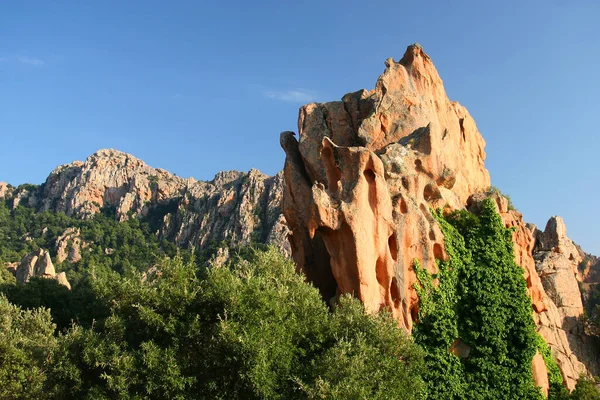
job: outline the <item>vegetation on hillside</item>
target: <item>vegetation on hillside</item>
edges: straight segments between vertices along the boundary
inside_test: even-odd
[[[550,399],[567,399],[570,395],[563,385],[562,377],[548,346],[536,333],[531,313],[531,306],[521,268],[515,263],[511,230],[505,228],[492,200],[487,198],[482,204],[480,214],[475,215],[466,211],[455,212],[447,216],[437,212],[436,217],[443,231],[448,260],[438,263],[439,271],[434,277],[417,264],[415,268],[419,282],[417,289],[420,299],[419,321],[414,330],[415,341],[424,348],[427,368],[425,378],[431,398],[442,399],[538,399],[543,397],[533,381],[531,360],[538,350],[542,355],[549,371]]]

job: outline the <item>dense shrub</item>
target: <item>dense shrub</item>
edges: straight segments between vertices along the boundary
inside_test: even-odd
[[[574,390],[571,395],[571,398],[577,400],[600,400],[600,391],[595,381],[585,378],[581,378],[578,382]]]
[[[323,302],[317,290],[296,274],[292,264],[274,250],[256,251],[226,267],[199,270],[193,259],[185,261],[180,257],[165,260],[150,274],[135,273],[125,277],[115,272],[101,274],[92,279],[90,295],[108,310],[107,315],[86,327],[77,324],[54,338],[48,312],[22,311],[4,301],[3,306],[25,315],[44,316],[44,337],[54,343],[39,358],[30,353],[22,358],[34,367],[36,398],[71,398],[94,399],[130,398],[149,399],[237,398],[256,399],[321,398],[356,399],[424,399],[423,366],[422,353],[388,314],[368,316],[357,299],[343,298],[333,313]],[[12,386],[12,392],[17,397],[27,397],[26,387]],[[30,331],[22,333],[27,341]]]
[[[29,399],[42,398],[43,388],[46,377],[46,366],[51,356],[55,350],[56,340],[53,334],[54,328],[48,311],[40,309],[25,311],[9,303],[5,297],[0,294],[0,399]]]

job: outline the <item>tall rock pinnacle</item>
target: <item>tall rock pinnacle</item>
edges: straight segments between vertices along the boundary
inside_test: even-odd
[[[484,199],[492,196],[505,226],[513,228],[513,240],[516,263],[522,267],[537,329],[550,346],[569,389],[573,388],[579,375],[595,368],[589,361],[584,367],[580,353],[570,345],[566,335],[577,333],[560,312],[571,318],[582,310],[581,301],[574,301],[575,306],[561,309],[557,301],[566,303],[561,293],[547,294],[544,288],[557,287],[546,278],[543,285],[538,270],[551,271],[554,265],[541,264],[534,256],[536,236],[523,220],[522,214],[510,207],[507,198],[490,190],[490,176],[485,167],[485,142],[468,112],[463,106],[448,99],[441,79],[430,58],[418,44],[408,47],[400,62],[389,59],[373,90],[346,94],[341,101],[305,105],[299,111],[298,140],[292,132],[281,133],[281,144],[286,154],[284,173],[285,181],[282,210],[292,234],[288,235],[295,264],[319,289],[326,300],[333,300],[341,294],[350,294],[361,300],[369,313],[388,308],[405,329],[410,331],[418,313],[419,301],[415,288],[415,259],[432,274],[437,272],[436,260],[446,260],[443,233],[429,209],[441,208],[449,211],[467,208],[476,210]],[[550,247],[564,255],[569,293],[580,292],[573,285],[578,260],[571,242],[566,239],[564,226],[558,220],[554,229],[537,236],[538,247]],[[536,382],[547,394],[548,382],[544,362],[538,352],[533,361]]]
[[[317,286],[326,298],[350,292],[361,299],[370,312],[389,307],[397,319],[410,329],[418,304],[414,286],[413,260],[417,259],[432,272],[436,269],[434,259],[445,257],[442,232],[430,213],[430,207],[463,208],[472,193],[486,190],[490,185],[489,173],[485,168],[485,143],[474,122],[464,107],[448,99],[441,79],[430,58],[418,44],[409,46],[401,61],[387,60],[385,70],[372,91],[363,90],[345,95],[341,101],[319,104],[309,104],[301,108],[298,125],[299,137],[298,142],[291,132],[283,132],[281,142],[287,156],[284,171],[286,182],[283,201],[284,214],[293,233],[290,238],[294,258],[297,264]]]

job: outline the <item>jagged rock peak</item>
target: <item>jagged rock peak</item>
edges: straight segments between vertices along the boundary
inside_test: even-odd
[[[193,183],[192,179],[185,180],[161,169],[152,168],[139,159],[129,154],[113,149],[101,149],[90,156],[83,162],[78,161],[58,167],[50,174],[45,183],[39,201],[38,208],[64,212],[69,215],[88,217],[107,206],[116,208],[118,219],[125,219],[130,212],[136,215],[144,214],[149,204],[161,203],[176,195],[187,185]]]
[[[344,293],[353,293],[362,300],[369,312],[388,307],[408,330],[417,311],[418,301],[413,285],[416,280],[412,266],[415,259],[432,272],[436,271],[435,260],[445,256],[441,230],[430,212],[430,207],[462,208],[473,193],[487,190],[490,185],[489,174],[485,167],[485,142],[465,107],[448,99],[441,79],[430,58],[418,44],[408,47],[400,62],[388,58],[385,70],[371,91],[363,90],[346,94],[341,101],[306,105],[300,109],[297,141],[291,132],[281,134],[280,142],[286,154],[283,208],[285,217],[293,233],[290,238],[294,257],[299,267],[320,290],[325,298]]]
[[[532,255],[537,235],[533,226],[527,226],[519,212],[511,208],[508,199],[491,189],[489,172],[485,167],[485,142],[467,110],[458,103],[448,99],[443,83],[430,58],[418,44],[409,46],[400,61],[386,60],[386,68],[371,91],[362,90],[344,95],[341,101],[306,105],[300,109],[297,141],[292,132],[283,132],[279,141],[285,152],[283,211],[292,233],[289,238],[295,262],[328,301],[341,294],[352,294],[361,300],[369,313],[387,308],[408,331],[418,314],[419,301],[415,288],[414,259],[433,274],[437,272],[436,260],[446,260],[443,233],[429,209],[442,208],[448,211],[469,207],[475,210],[483,199],[493,197],[505,227],[512,228],[515,260],[522,268],[532,302],[538,331],[550,345],[554,354],[562,354],[559,365],[569,388],[586,369],[569,345],[567,335],[578,326],[569,323],[582,312],[581,302],[570,301],[579,297],[574,277],[566,233],[561,220],[554,219],[542,236],[541,243],[567,255],[560,266],[553,257],[543,264]],[[536,384],[548,391],[547,371],[542,359],[537,355],[532,364],[536,371]],[[542,280],[538,274],[542,270],[547,272]]]
[[[74,217],[89,218],[104,208],[114,210],[117,219],[122,221],[132,216],[141,217],[151,216],[157,225],[159,235],[182,246],[194,245],[201,248],[225,240],[234,245],[249,244],[253,241],[268,243],[289,254],[289,247],[286,239],[287,231],[280,209],[283,178],[281,173],[270,177],[255,169],[248,172],[226,171],[217,173],[212,181],[208,182],[180,178],[163,169],[151,167],[141,160],[129,154],[113,149],[100,149],[83,161],[77,161],[56,167],[40,187],[18,191],[8,185],[0,185],[5,198],[13,198],[13,208],[21,204],[43,210],[62,212]],[[80,242],[77,232],[65,231],[63,240],[56,244],[60,260],[65,259],[77,260],[85,243]]]
[[[536,230],[536,244],[535,251],[551,251],[563,254],[576,264],[582,261],[582,258],[579,250],[572,240],[567,237],[567,230],[563,219],[559,216],[552,216],[547,223],[544,232]]]
[[[125,157],[137,159],[137,158],[132,155],[113,148],[106,148],[104,149],[100,149],[88,157],[88,158],[92,158],[97,157],[95,158],[106,157],[112,158],[117,157]]]

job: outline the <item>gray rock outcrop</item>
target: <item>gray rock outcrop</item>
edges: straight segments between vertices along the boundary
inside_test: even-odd
[[[57,280],[59,284],[63,285],[70,289],[71,287],[64,272],[56,274],[55,268],[48,252],[44,249],[40,249],[24,256],[16,270],[16,279],[18,283],[25,284],[33,277],[39,277]]]

